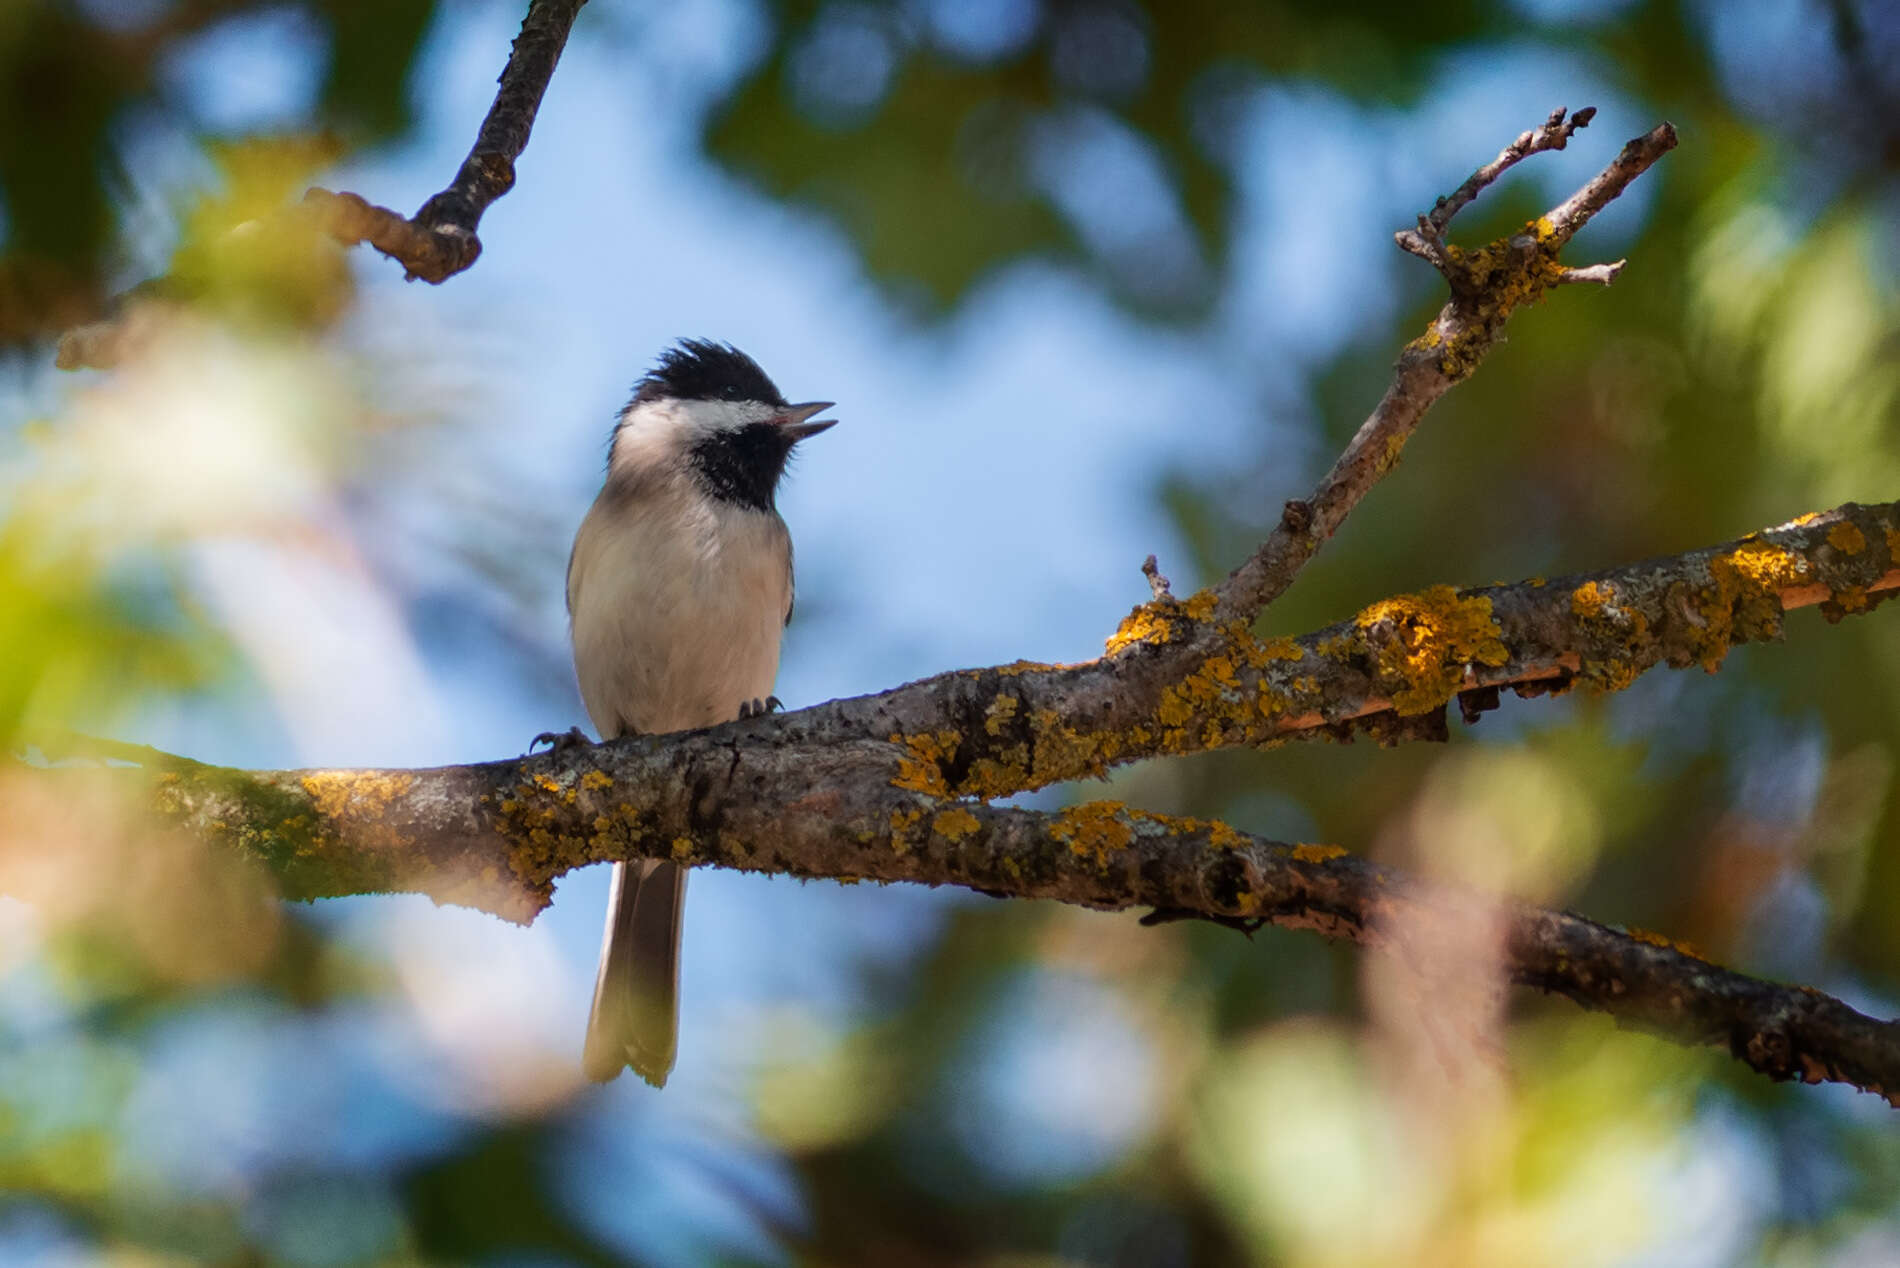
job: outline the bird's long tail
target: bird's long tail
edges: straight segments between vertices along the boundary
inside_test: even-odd
[[[663,1086],[675,1062],[678,1025],[678,974],[681,920],[686,874],[680,865],[658,859],[615,864],[599,967],[583,1055],[584,1073],[599,1083],[614,1079],[628,1064],[654,1087]]]

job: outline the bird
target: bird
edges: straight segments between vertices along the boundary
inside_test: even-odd
[[[636,386],[613,428],[603,486],[577,530],[565,579],[574,666],[585,710],[602,740],[699,729],[771,711],[782,636],[794,607],[793,549],[774,498],[794,447],[838,421],[816,419],[832,402],[790,403],[755,361],[728,343],[688,338],[665,350]],[[655,1087],[663,1086],[676,1061],[678,1029],[678,972],[686,870],[670,860],[616,861],[582,1061],[584,1073],[595,1082],[610,1082],[629,1066]],[[577,729],[565,736],[537,738],[586,742]]]

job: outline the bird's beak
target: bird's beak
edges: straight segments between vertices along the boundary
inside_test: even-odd
[[[834,402],[809,402],[789,406],[775,419],[779,429],[793,444],[836,425],[837,419],[810,421],[815,415],[831,408]]]

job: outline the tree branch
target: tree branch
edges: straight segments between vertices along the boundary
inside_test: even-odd
[[[1455,214],[1504,171],[1531,154],[1559,148],[1596,113],[1587,107],[1565,121],[1563,110],[1554,111],[1542,128],[1526,133],[1418,221],[1418,228],[1396,234],[1398,244],[1433,263],[1449,282],[1453,294],[1426,332],[1402,351],[1387,392],[1308,499],[1293,504],[1255,555],[1234,571],[1216,592],[1221,621],[1251,618],[1281,593],[1376,483],[1397,465],[1405,444],[1433,403],[1471,373],[1501,337],[1505,322],[1517,308],[1538,301],[1550,286],[1585,280],[1608,284],[1623,264],[1568,269],[1557,262],[1557,254],[1583,224],[1677,143],[1675,129],[1666,123],[1627,144],[1614,162],[1564,203],[1514,236],[1468,252],[1443,242],[1441,232]]]
[[[1139,908],[1310,930],[1402,956],[1418,930],[1486,920],[1502,928],[1501,978],[1552,993],[1685,1045],[1724,1044],[1737,1059],[1771,1078],[1843,1082],[1900,1104],[1900,1023],[1876,1021],[1815,990],[1782,986],[1723,969],[1657,937],[1449,887],[1420,884],[1333,846],[1289,845],[1258,839],[1219,822],[1161,816],[1105,802],[1049,813],[940,799],[893,786],[869,764],[832,749],[793,758],[750,722],[662,740],[638,739],[515,762],[411,772],[244,772],[196,767],[159,773],[151,787],[164,814],[190,829],[267,857],[294,897],[406,887],[522,920],[534,912],[570,850],[594,858],[665,855],[684,862],[817,878],[959,885],[995,895],[1054,899],[1099,909]],[[98,779],[101,773],[58,771],[52,777]],[[356,861],[326,875],[345,848]]]
[[[586,0],[532,0],[499,82],[499,90],[472,149],[449,186],[427,200],[411,219],[350,193],[311,188],[304,202],[334,237],[347,246],[365,241],[404,265],[407,277],[438,283],[474,264],[482,248],[476,229],[486,208],[510,190],[515,182],[515,162],[527,146],[535,116],[578,12]]]
[[[1300,639],[1254,640],[1244,626],[1229,628],[1227,650],[1195,660],[1197,641],[1150,622],[1156,610],[1213,609],[1208,594],[1138,608],[1136,643],[1081,666],[1012,665],[948,674],[883,693],[677,736],[641,737],[508,761],[424,770],[247,772],[161,760],[156,770],[47,771],[45,777],[105,782],[74,797],[135,789],[165,823],[262,860],[293,898],[412,891],[526,922],[548,903],[556,876],[589,862],[647,857],[803,876],[946,884],[1108,908],[1136,906],[1308,928],[1377,944],[1382,912],[1454,913],[1477,897],[1413,889],[1389,871],[1335,861],[1333,847],[1278,847],[1227,828],[1096,803],[1052,815],[995,807],[987,799],[1100,772],[1138,757],[1370,730],[1384,740],[1442,733],[1448,699],[1502,686],[1622,688],[1653,664],[1715,668],[1733,643],[1779,636],[1783,610],[1819,603],[1832,620],[1868,610],[1900,589],[1900,504],[1843,507],[1714,548],[1580,577],[1398,597]],[[1893,1095],[1894,1034],[1833,1001],[1751,980],[1572,916],[1510,907],[1507,975],[1692,1044],[1725,1040],[1742,1060],[1775,1077],[1828,1078]],[[1120,713],[1131,698],[1157,701],[1147,715]],[[141,761],[147,754],[115,745],[105,755]]]

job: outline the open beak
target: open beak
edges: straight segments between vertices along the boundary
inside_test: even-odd
[[[788,406],[776,419],[780,432],[788,437],[791,443],[796,443],[834,426],[838,420],[832,419],[809,421],[815,415],[831,408],[834,402],[811,402]]]

